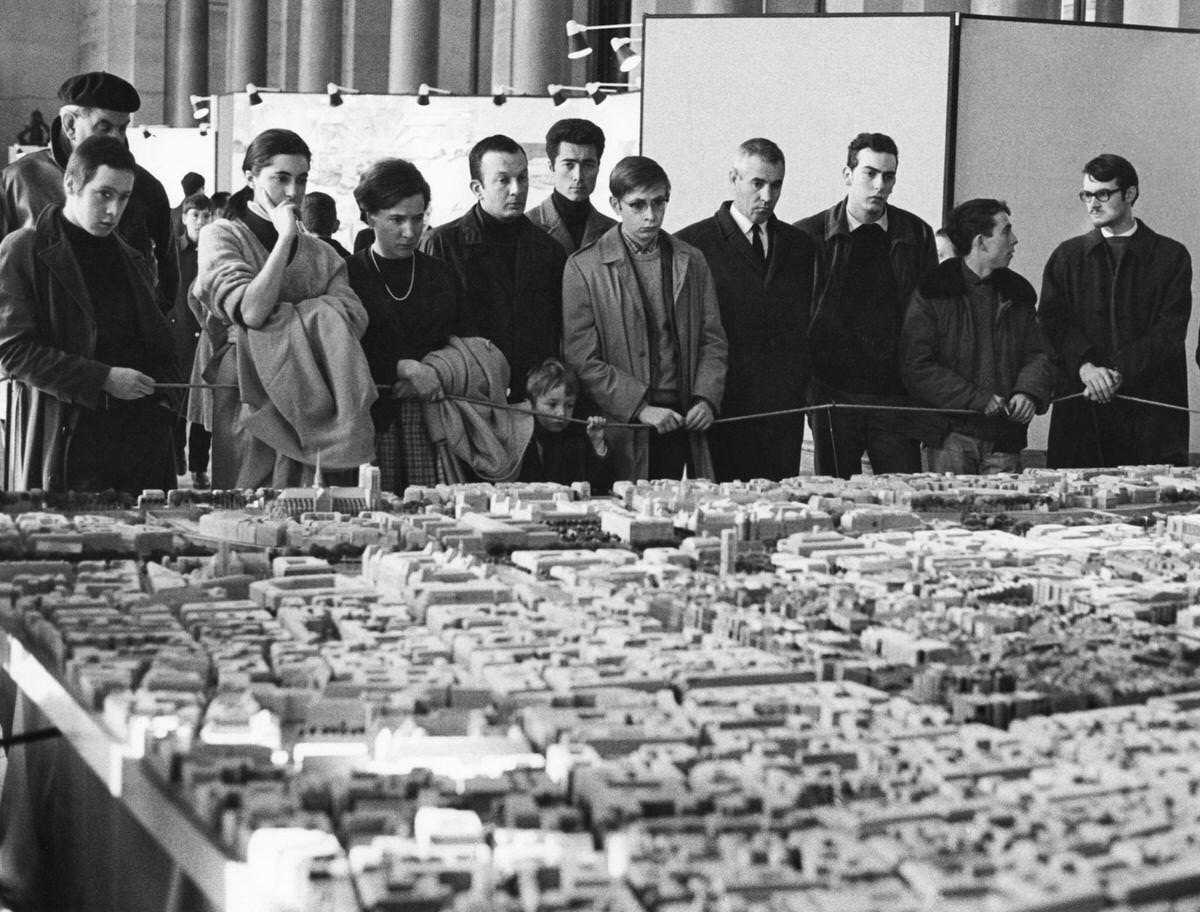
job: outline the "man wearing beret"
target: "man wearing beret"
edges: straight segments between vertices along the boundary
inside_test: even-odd
[[[59,89],[60,111],[51,126],[51,148],[23,156],[0,171],[0,238],[22,227],[33,226],[47,205],[64,203],[64,170],[73,149],[91,135],[112,135],[124,141],[131,114],[140,108],[140,95],[130,83],[108,72],[91,72],[69,77]],[[173,307],[178,284],[178,261],[167,195],[161,183],[142,167],[136,165],[133,192],[118,227],[120,235],[157,267],[156,301],[164,313]]]

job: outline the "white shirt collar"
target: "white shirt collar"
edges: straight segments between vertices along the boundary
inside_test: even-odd
[[[1135,219],[1131,228],[1120,233],[1114,233],[1109,227],[1101,227],[1101,232],[1104,237],[1128,237],[1134,234],[1138,227],[1138,221]]]
[[[851,232],[864,224],[868,224],[857,219],[852,215],[847,205],[846,210],[847,221]],[[885,211],[881,218],[870,224],[877,224],[886,232],[888,229],[888,212],[885,208]]]
[[[752,244],[753,240],[751,233],[754,223],[737,209],[736,205],[730,204],[729,211],[731,216],[743,234],[748,243]],[[765,253],[769,254],[769,234],[766,224],[762,224],[760,233]]]

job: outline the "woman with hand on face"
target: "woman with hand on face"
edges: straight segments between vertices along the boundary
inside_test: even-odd
[[[326,471],[352,468],[373,458],[373,442],[367,411],[376,394],[358,341],[367,325],[367,313],[348,283],[344,261],[324,241],[302,232],[297,218],[310,170],[311,153],[301,137],[289,130],[271,129],[257,135],[247,148],[242,166],[248,185],[231,197],[224,217],[200,232],[197,279],[193,292],[225,334],[214,340],[214,354],[204,373],[205,380],[222,388],[214,389],[212,479],[214,488],[271,486],[282,487],[311,483],[316,463]]]
[[[425,423],[422,403],[442,396],[437,374],[420,360],[431,352],[445,347],[451,335],[463,337],[476,334],[467,311],[459,299],[453,271],[446,263],[416,250],[427,220],[431,188],[414,164],[398,158],[378,160],[365,171],[353,193],[365,223],[374,231],[374,242],[347,260],[350,284],[364,303],[370,319],[362,343],[375,384],[391,387],[391,396],[384,392],[371,410],[383,488],[400,494],[408,484],[432,485],[441,480],[436,452]]]

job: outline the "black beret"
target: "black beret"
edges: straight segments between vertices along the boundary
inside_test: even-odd
[[[87,107],[101,108],[113,111],[129,113],[136,112],[140,107],[140,96],[134,86],[120,77],[110,73],[101,71],[94,71],[73,76],[64,81],[58,92],[58,97],[63,103]]]

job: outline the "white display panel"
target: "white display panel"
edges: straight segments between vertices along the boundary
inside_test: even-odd
[[[955,174],[955,201],[979,197],[1005,198],[1013,210],[1013,224],[1020,242],[1011,267],[1040,288],[1044,265],[1057,244],[1092,227],[1078,198],[1083,163],[1104,151],[1126,156],[1138,170],[1141,187],[1134,213],[1154,230],[1181,241],[1195,257],[1200,250],[1200,221],[1196,217],[1197,190],[1184,176],[1200,140],[1200,33],[964,17],[962,24]],[[1200,376],[1194,360],[1200,307],[1194,307],[1187,338],[1191,407],[1200,407]],[[1044,416],[1031,425],[1030,448],[1045,449],[1048,421]],[[1193,415],[1189,450],[1200,450],[1200,424]]]
[[[951,16],[854,16],[848,17],[646,17],[645,24],[642,150],[665,167],[674,185],[666,226],[671,231],[712,214],[722,200],[729,198],[728,175],[733,150],[747,138],[762,136],[776,141],[787,157],[788,169],[778,214],[792,222],[828,207],[846,194],[841,174],[849,139],[863,131],[888,133],[898,142],[900,165],[893,201],[935,225],[940,224],[944,192],[952,23]]]
[[[469,189],[468,153],[475,141],[500,132],[520,142],[529,156],[530,172],[529,208],[542,201],[553,190],[544,143],[546,130],[557,120],[574,116],[594,121],[605,131],[606,143],[594,204],[606,213],[608,172],[617,160],[637,151],[640,98],[636,95],[613,95],[597,106],[588,98],[573,98],[556,107],[550,98],[510,98],[500,107],[489,97],[434,97],[423,107],[414,96],[384,95],[344,95],[344,105],[332,108],[323,94],[263,94],[263,104],[251,106],[245,93],[222,97],[222,104],[233,105],[231,158],[221,162],[223,187],[242,187],[241,166],[246,146],[263,129],[283,127],[299,132],[314,153],[308,189],[329,193],[337,202],[342,228],[337,237],[349,248],[354,234],[363,226],[351,194],[365,166],[382,157],[403,157],[415,163],[432,188],[432,225],[439,225],[464,213],[476,202]]]

